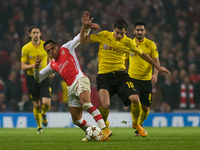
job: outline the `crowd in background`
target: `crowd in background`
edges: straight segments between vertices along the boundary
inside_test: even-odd
[[[134,38],[133,32],[135,20],[142,20],[146,22],[147,33],[146,37],[155,42],[158,48],[161,65],[166,67],[171,71],[171,75],[164,76],[158,75],[158,82],[153,87],[153,98],[151,108],[152,111],[165,112],[169,112],[175,109],[189,109],[191,110],[200,108],[200,42],[200,1],[196,0],[114,0],[110,1],[104,0],[16,0],[1,0],[0,3],[0,112],[17,112],[21,111],[25,112],[32,111],[32,103],[30,102],[26,85],[26,73],[20,70],[21,49],[25,44],[29,42],[29,35],[28,31],[29,27],[35,25],[41,29],[42,36],[42,40],[55,39],[60,46],[70,40],[79,33],[81,26],[81,16],[84,11],[88,10],[94,18],[93,22],[98,23],[102,30],[113,31],[113,24],[117,19],[122,18],[126,20],[128,24],[128,28],[127,37]],[[83,71],[89,78],[91,82],[92,102],[96,107],[100,106],[98,99],[98,94],[96,90],[96,78],[98,71],[98,63],[97,58],[98,48],[98,44],[85,44],[79,46],[76,50],[77,56],[80,62]],[[58,74],[51,80],[52,92],[52,105],[50,111],[68,111],[67,102],[67,87]],[[115,94],[111,101],[111,109],[119,111],[129,111],[129,107],[124,108],[122,103]],[[95,33],[98,31],[91,31]]]

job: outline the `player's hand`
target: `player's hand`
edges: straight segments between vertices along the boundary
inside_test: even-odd
[[[90,20],[90,12],[87,11],[86,10],[82,16],[82,24],[86,26],[88,26],[86,27],[92,29],[96,30],[96,29],[100,30],[100,26],[98,24],[94,23],[92,23],[93,18],[94,20],[93,16]]]
[[[152,77],[151,82],[153,85],[156,84],[157,80],[157,76],[153,74]]]
[[[164,75],[169,74],[171,74],[169,70],[164,67],[162,67],[160,66],[158,71],[162,74]]]
[[[99,25],[95,23],[92,23],[87,26],[92,30],[101,30],[100,25]]]
[[[49,77],[53,79],[55,76],[54,72],[53,75],[52,73]]]
[[[82,23],[83,25],[87,25],[91,24],[91,23],[94,18],[89,19],[90,15],[90,12],[86,11],[85,11],[83,15],[82,13]]]
[[[41,60],[38,54],[36,61],[35,59],[35,68],[39,68],[42,58]]]

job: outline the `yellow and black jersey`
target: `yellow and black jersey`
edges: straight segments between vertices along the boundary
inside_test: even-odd
[[[115,71],[117,71],[120,69],[126,69],[125,63],[126,55],[129,51],[131,51],[137,54],[141,54],[142,52],[142,50],[137,47],[136,43],[132,41],[133,40],[129,38],[125,35],[121,40],[116,40],[113,36],[113,32],[106,31],[102,31],[97,34],[90,34],[90,35],[92,42],[93,43],[97,42],[99,43],[98,62],[99,63],[98,68],[99,71],[98,74],[103,74]]]
[[[130,77],[135,79],[142,80],[151,80],[152,76],[152,65],[146,61],[142,59],[139,55],[131,52],[129,56],[129,66],[128,73]],[[159,56],[156,44],[152,41],[146,38],[144,38],[144,41],[140,43],[137,43],[135,38],[132,40],[139,46],[142,51],[146,53],[152,58],[158,58]]]
[[[40,66],[39,70],[41,70],[47,66],[47,60],[48,56],[43,46],[44,42],[45,41],[40,40],[40,45],[38,46],[33,45],[31,41],[22,47],[21,56],[21,62],[24,62],[30,64],[35,64],[35,60],[37,59],[37,55],[39,55],[42,60],[41,62],[41,66]],[[27,71],[27,75],[34,76],[34,68]]]

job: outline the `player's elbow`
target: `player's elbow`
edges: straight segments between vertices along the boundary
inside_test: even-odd
[[[140,55],[140,57],[144,59],[145,60],[146,60],[147,54],[144,52],[143,51]]]
[[[79,41],[81,42],[79,43],[91,43],[91,39],[89,35],[85,36],[87,37],[80,37]]]
[[[24,66],[25,65],[21,65],[21,70],[25,71],[26,70]]]
[[[83,38],[81,38],[79,39],[80,43],[87,43],[85,39]]]

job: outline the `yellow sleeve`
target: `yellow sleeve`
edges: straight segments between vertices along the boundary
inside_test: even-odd
[[[143,52],[134,41],[130,41],[130,51],[136,54],[137,54],[141,55]]]
[[[104,38],[105,34],[106,31],[102,31],[96,34],[90,34],[90,36],[93,44],[94,43],[96,42],[101,43],[102,39]]]
[[[159,56],[159,55],[156,44],[153,42],[152,44],[152,48],[151,57],[154,58],[158,58]]]
[[[23,46],[21,53],[21,62],[28,62],[28,53],[26,48],[24,47]]]

